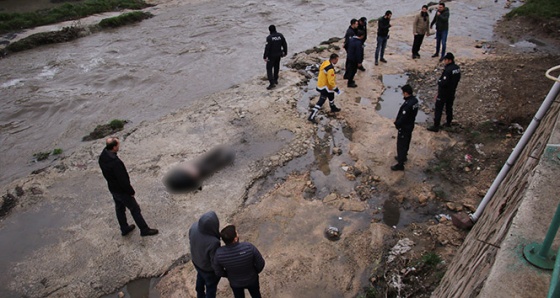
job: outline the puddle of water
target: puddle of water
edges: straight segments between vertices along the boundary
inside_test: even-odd
[[[382,116],[391,119],[395,119],[396,116],[400,107],[403,102],[402,92],[400,88],[406,84],[408,80],[408,75],[404,74],[397,75],[384,75],[382,80],[386,89],[381,96],[375,110]],[[416,119],[416,123],[424,123],[429,119],[428,115],[421,110],[419,110]],[[420,104],[422,104],[422,99],[418,98]]]
[[[360,104],[363,105],[371,105],[372,103],[371,99],[364,97],[357,97],[355,100],[355,102]]]
[[[249,132],[244,135],[244,140],[241,145],[239,149],[235,147],[235,151],[244,156],[248,156],[252,159],[260,159],[272,153],[277,152],[286,144],[290,142],[294,137],[294,133],[288,130],[284,129],[277,132],[272,136],[257,136],[253,135]]]
[[[121,292],[124,294],[123,298],[161,298],[160,294],[155,287],[161,278],[141,278],[132,281],[128,283],[122,288],[116,292],[108,295],[101,296],[100,298],[112,298],[119,297],[119,293]]]
[[[70,220],[68,215],[55,208],[55,206],[47,204],[42,204],[29,211],[18,214],[18,216],[10,216],[1,222],[0,227],[0,268],[0,293],[8,293],[7,286],[13,278],[11,272],[14,265],[23,260],[30,254],[41,247],[55,243],[62,237],[59,228],[64,224]]]

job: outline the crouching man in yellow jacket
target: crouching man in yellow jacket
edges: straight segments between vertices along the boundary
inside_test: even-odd
[[[336,84],[335,75],[334,65],[338,62],[339,58],[338,54],[331,54],[330,59],[323,62],[320,67],[319,72],[317,86],[316,90],[320,92],[320,96],[319,100],[312,110],[310,116],[309,114],[308,120],[314,123],[318,123],[315,118],[318,112],[328,97],[330,106],[331,112],[337,112],[342,111],[334,103],[335,92],[340,95],[340,91]]]

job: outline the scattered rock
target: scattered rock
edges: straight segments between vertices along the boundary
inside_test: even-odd
[[[342,152],[341,148],[337,147],[333,147],[332,152],[333,154],[340,155],[342,154]]]
[[[421,194],[419,195],[418,196],[418,202],[423,205],[426,204],[429,198],[426,194]]]
[[[326,238],[332,241],[335,241],[340,239],[340,232],[338,228],[331,226],[325,230],[325,234]]]

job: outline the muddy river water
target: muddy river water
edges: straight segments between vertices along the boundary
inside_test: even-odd
[[[273,23],[288,40],[290,54],[307,49],[330,37],[343,35],[350,18],[364,16],[371,18],[382,15],[385,10],[391,9],[396,17],[415,12],[425,1],[410,0],[393,3],[378,0],[356,1],[256,1],[246,0],[222,1],[159,1],[158,5],[149,9],[155,16],[136,25],[91,35],[69,43],[46,46],[12,55],[0,61],[0,147],[3,153],[0,157],[0,182],[4,184],[45,166],[48,162],[33,162],[33,154],[60,148],[68,155],[81,143],[81,138],[98,125],[116,118],[130,120],[133,126],[143,121],[153,121],[209,94],[220,91],[265,73],[262,55],[268,25]],[[491,15],[491,11],[482,10],[483,14],[466,19],[452,20],[452,26],[462,22],[478,22],[478,26],[465,33],[490,38],[493,21],[500,15]],[[477,10],[477,4],[455,3],[454,9]],[[7,5],[14,1],[3,0],[0,5]],[[43,1],[29,1],[29,5]]]

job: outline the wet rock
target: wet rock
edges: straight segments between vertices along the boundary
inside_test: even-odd
[[[446,202],[446,207],[450,210],[459,212],[463,210],[463,206],[452,202],[448,202],[447,204]]]
[[[356,179],[356,178],[353,174],[349,173],[345,173],[345,177],[350,181],[355,181]]]
[[[396,197],[395,195],[395,200],[401,204],[404,202],[405,198],[405,196],[403,195],[397,195]]]
[[[353,170],[353,175],[357,177],[361,175],[362,173],[362,171],[356,167],[354,167]]]
[[[420,194],[419,196],[418,194],[418,202],[423,205],[424,204],[426,204],[429,199],[428,195],[424,194]]]
[[[24,194],[24,191],[22,187],[20,186],[16,186],[15,191],[17,196],[20,197]]]
[[[342,150],[338,147],[333,147],[332,152],[333,154],[340,155],[342,154]]]
[[[35,187],[31,187],[30,190],[33,195],[39,195],[44,193],[43,190],[39,189],[41,188]]]
[[[335,241],[340,239],[340,234],[341,234],[338,228],[334,227],[331,226],[325,230],[325,234],[326,238],[332,241]]]
[[[323,202],[327,204],[335,202],[337,199],[338,201],[338,197],[336,193],[332,193],[328,195],[323,199]]]
[[[347,200],[349,201],[345,201],[339,209],[345,211],[362,212],[366,210],[366,207],[364,203],[360,201],[359,201]]]
[[[2,217],[9,213],[11,209],[15,206],[17,202],[17,198],[8,192],[6,195],[2,196],[2,200],[0,203],[0,217]]]
[[[467,203],[463,203],[463,207],[470,211],[471,212],[475,212],[476,210],[476,206],[472,204]]]

